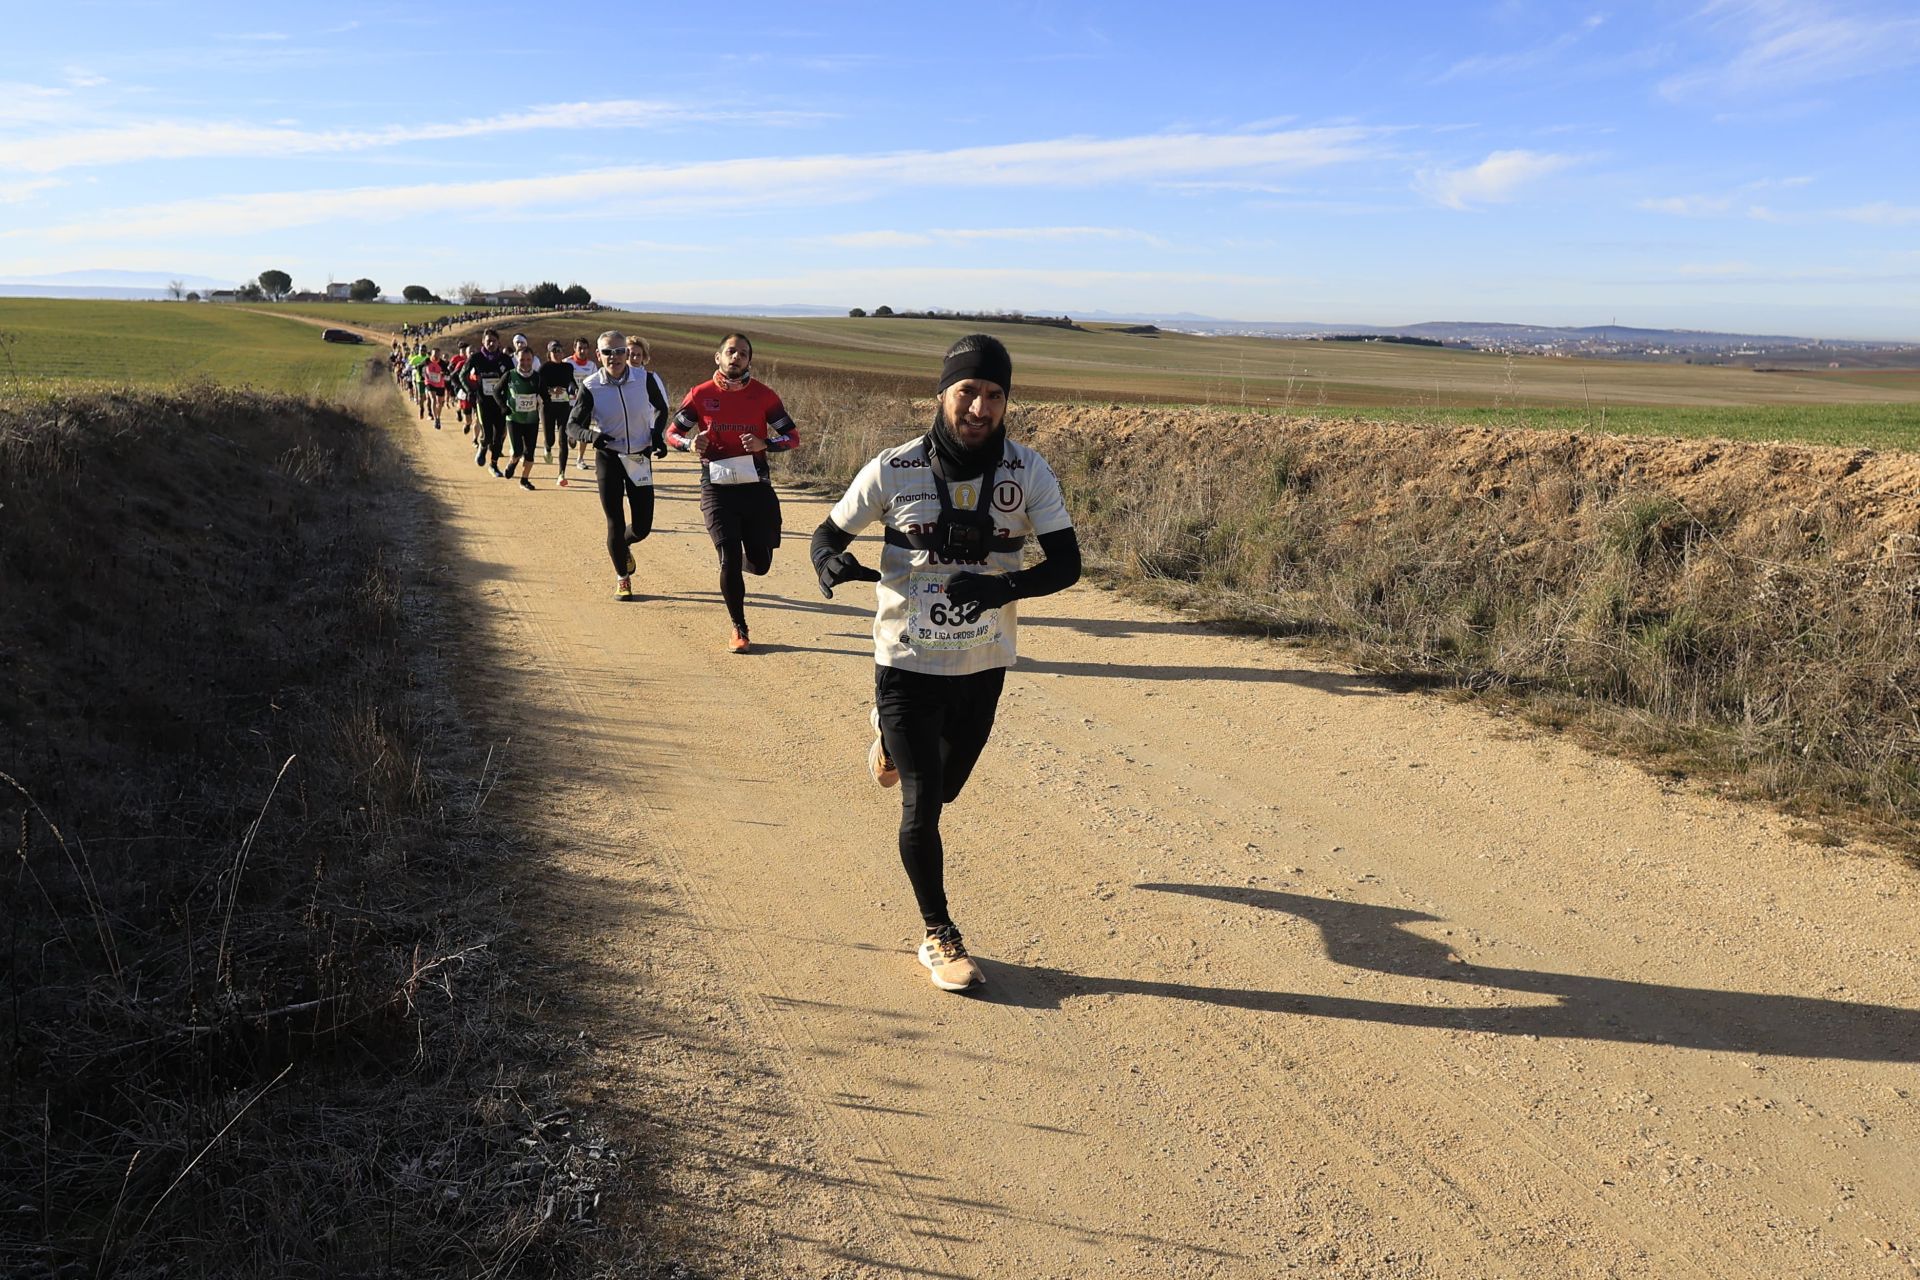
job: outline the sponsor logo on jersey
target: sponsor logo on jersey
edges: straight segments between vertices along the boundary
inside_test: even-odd
[[[1016,480],[1000,481],[993,490],[992,504],[995,510],[1010,512],[1020,509],[1024,500],[1024,490]]]
[[[924,459],[896,458],[889,461],[889,467],[902,469],[923,468],[930,468],[930,462]]]

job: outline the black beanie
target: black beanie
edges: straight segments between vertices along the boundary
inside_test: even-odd
[[[946,352],[936,392],[942,392],[955,383],[972,378],[983,379],[997,384],[1010,395],[1012,368],[1010,353],[996,337],[984,334],[973,334],[961,338]]]

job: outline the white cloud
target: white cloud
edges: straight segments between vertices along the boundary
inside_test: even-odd
[[[1878,202],[1840,211],[1837,216],[1848,221],[1880,226],[1905,226],[1920,223],[1920,206],[1898,206],[1885,202]]]
[[[1148,233],[1132,229],[1089,226],[982,228],[977,229],[939,228],[913,233],[890,230],[880,230],[833,235],[822,238],[824,242],[841,247],[865,249],[919,247],[941,244],[955,246],[983,242],[1027,242],[1050,243],[1077,241],[1135,242],[1166,248],[1166,241]]]
[[[1415,189],[1445,207],[1465,211],[1479,205],[1508,202],[1518,194],[1519,189],[1578,163],[1578,158],[1568,155],[1517,150],[1495,151],[1478,165],[1457,169],[1427,169],[1418,174]]]
[[[1820,0],[1712,0],[1701,13],[1730,35],[1735,47],[1726,62],[1671,77],[1661,85],[1662,94],[1675,99],[1704,94],[1731,96],[1772,93],[1900,70],[1920,63],[1920,18],[1910,13],[1898,16],[1851,16]]]
[[[929,235],[888,230],[876,230],[835,235],[824,237],[824,242],[843,248],[866,249],[925,247],[934,243]]]
[[[1495,75],[1509,75],[1532,70],[1554,61],[1577,45],[1606,22],[1606,15],[1595,13],[1588,16],[1575,27],[1543,45],[1512,53],[1476,55],[1456,62],[1434,79],[1437,84],[1457,79]]]
[[[10,204],[23,202],[41,191],[65,185],[61,179],[44,178],[15,182],[0,182],[0,204]]]
[[[0,81],[0,124],[17,125],[47,124],[69,119],[73,108],[73,97],[68,89],[18,82]]]
[[[1701,195],[1687,195],[1670,197],[1649,198],[1638,201],[1638,207],[1648,211],[1693,218],[1721,216],[1729,212],[1733,203],[1731,197],[1712,197]]]
[[[857,201],[900,188],[1064,188],[1139,183],[1215,172],[1297,170],[1331,165],[1366,157],[1372,131],[1357,126],[1254,135],[1188,134],[1106,139],[1072,138],[952,150],[725,160],[674,166],[620,166],[574,173],[474,182],[250,194],[178,201],[109,211],[93,221],[39,229],[36,233],[58,241],[242,234],[329,223],[389,220],[410,216],[485,214],[618,203],[623,210],[660,209],[700,210]]]
[[[144,160],[222,157],[265,157],[350,152],[415,143],[538,130],[578,131],[583,129],[652,126],[698,120],[783,125],[818,118],[801,113],[714,110],[639,99],[542,105],[516,112],[455,122],[384,126],[375,129],[305,130],[293,127],[185,120],[134,121],[103,128],[68,131],[0,142],[0,168],[46,173],[72,167],[109,165]],[[34,118],[48,121],[58,117],[49,111]]]

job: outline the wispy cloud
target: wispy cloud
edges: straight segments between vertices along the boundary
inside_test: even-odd
[[[1822,0],[1711,0],[1702,12],[1716,30],[1726,33],[1733,47],[1725,61],[1668,78],[1661,86],[1662,94],[1677,99],[1700,95],[1736,96],[1768,94],[1905,69],[1920,64],[1920,18],[1909,10],[1894,14],[1857,14]]]
[[[935,229],[912,233],[890,230],[859,232],[823,237],[823,241],[840,247],[857,248],[925,247],[935,245],[963,245],[984,242],[1019,242],[1052,243],[1078,241],[1130,241],[1164,248],[1168,243],[1159,237],[1133,229],[1090,226],[954,229]]]
[[[1439,204],[1452,209],[1466,211],[1481,205],[1510,202],[1524,187],[1579,163],[1579,156],[1518,150],[1495,151],[1479,164],[1464,168],[1423,170],[1416,178],[1416,189]]]
[[[1839,211],[1837,216],[1847,221],[1880,226],[1905,226],[1920,224],[1920,206],[1899,206],[1884,202],[1878,202]]]
[[[0,182],[0,204],[13,204],[25,201],[42,191],[64,185],[63,179],[43,178],[16,182]]]
[[[0,81],[0,125],[29,125],[54,123],[70,118],[74,99],[70,89],[18,82]]]
[[[543,105],[516,112],[452,122],[385,126],[373,129],[311,130],[283,126],[180,120],[137,121],[103,128],[64,131],[0,142],[0,171],[52,172],[64,169],[159,159],[267,157],[353,152],[417,143],[541,130],[572,131],[721,121],[790,126],[822,118],[808,113],[713,109],[642,100],[620,100]],[[58,118],[50,112],[33,117],[39,120]]]
[[[1751,197],[1758,192],[1801,189],[1810,186],[1814,180],[1808,176],[1792,176],[1784,178],[1768,178],[1751,181],[1722,194],[1691,194],[1641,199],[1636,205],[1643,210],[1690,218],[1725,217],[1736,213],[1760,220],[1783,220],[1784,216],[1766,206],[1751,203]]]
[[[1070,138],[955,150],[723,160],[675,166],[628,166],[493,181],[245,194],[116,209],[94,220],[35,231],[53,240],[242,234],[326,223],[376,221],[423,215],[515,212],[525,208],[617,203],[623,209],[702,210],[848,202],[903,188],[1067,188],[1135,184],[1214,173],[1304,170],[1368,158],[1375,131],[1356,126],[1253,135],[1221,134],[1152,135],[1114,139]]]
[[[1734,203],[1730,197],[1713,197],[1701,195],[1685,195],[1681,196],[1649,198],[1638,201],[1638,207],[1647,211],[1691,218],[1724,217],[1731,209]]]
[[[1589,15],[1576,26],[1547,42],[1524,50],[1476,55],[1457,61],[1436,77],[1433,83],[1443,83],[1459,79],[1514,74],[1533,70],[1557,61],[1606,23],[1606,14],[1595,13]]]

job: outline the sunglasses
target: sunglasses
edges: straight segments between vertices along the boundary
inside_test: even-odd
[[[604,356],[626,356],[630,348],[624,347],[603,348],[599,352]]]

